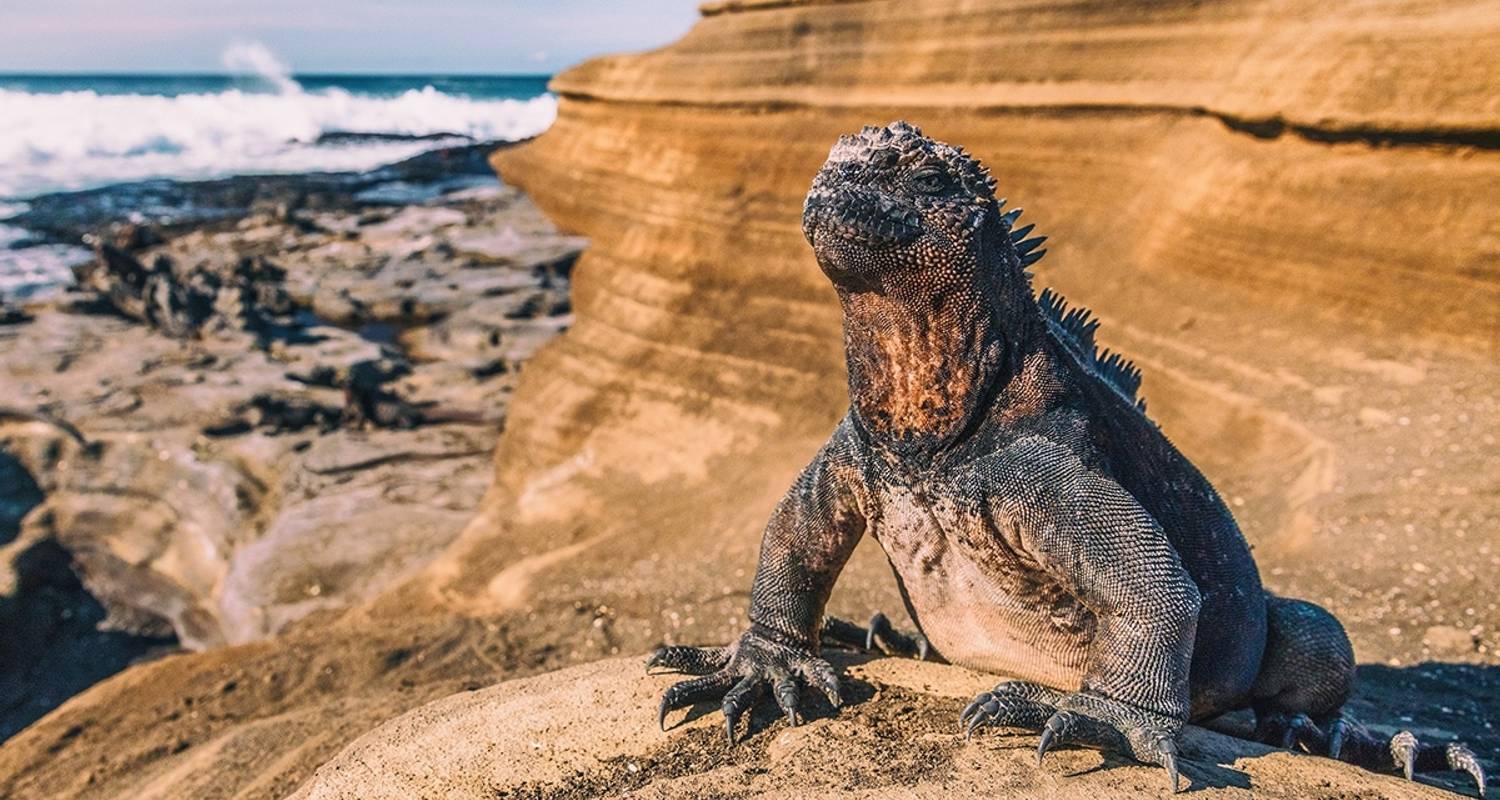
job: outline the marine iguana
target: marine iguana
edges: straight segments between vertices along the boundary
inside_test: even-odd
[[[811,186],[802,228],[842,305],[851,408],[775,511],[766,529],[750,594],[749,627],[729,648],[665,647],[647,663],[701,675],[668,688],[658,712],[720,699],[731,744],[737,721],[769,687],[790,725],[799,723],[799,689],[806,683],[838,706],[839,678],[819,653],[821,634],[850,635],[848,623],[825,624],[824,607],[841,569],[864,533],[875,536],[893,567],[909,612],[935,655],[958,665],[1016,676],[975,698],[959,717],[967,732],[984,725],[1039,730],[1039,759],[1062,742],[1096,746],[1166,767],[1173,792],[1178,789],[1177,735],[1183,724],[1250,707],[1257,717],[1257,739],[1378,769],[1466,771],[1484,792],[1484,772],[1467,746],[1420,742],[1407,730],[1384,742],[1342,712],[1355,682],[1355,658],[1346,632],[1329,611],[1265,591],[1246,541],[1212,485],[1145,414],[1136,367],[1094,345],[1095,320],[1048,290],[1034,296],[1028,269],[1044,253],[1031,225],[1016,227],[1021,208],[1004,212],[987,169],[964,152],[898,122],[840,138]],[[878,616],[867,637],[891,637],[888,625]]]

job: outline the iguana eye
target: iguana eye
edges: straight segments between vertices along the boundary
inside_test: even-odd
[[[947,184],[946,175],[939,168],[926,168],[913,173],[907,180],[908,186],[914,191],[924,194],[937,194],[944,190]]]

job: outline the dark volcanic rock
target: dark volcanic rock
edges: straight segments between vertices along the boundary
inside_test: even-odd
[[[43,195],[27,200],[27,210],[5,222],[32,232],[36,243],[53,242],[75,244],[112,226],[151,229],[154,236],[171,235],[207,225],[229,225],[255,213],[271,212],[286,216],[295,211],[349,209],[382,202],[379,192],[383,188],[428,185],[426,200],[439,196],[443,190],[494,183],[494,176],[486,161],[487,155],[511,143],[487,142],[438,148],[371,171],[238,176],[202,181],[155,180]],[[396,205],[415,201],[390,191]]]

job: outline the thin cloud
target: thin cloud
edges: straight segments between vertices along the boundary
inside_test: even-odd
[[[264,0],[250,10],[227,0],[155,0],[132,7],[99,0],[22,1],[31,8],[6,8],[0,31],[0,71],[220,71],[219,52],[235,41],[260,40],[304,71],[467,71],[472,72],[551,71],[599,53],[656,47],[682,35],[696,18],[697,0],[555,0],[547,3],[498,0],[321,0]]]

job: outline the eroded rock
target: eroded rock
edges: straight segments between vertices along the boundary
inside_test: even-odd
[[[25,529],[28,537],[0,550],[0,601],[14,616],[48,612],[27,597],[45,585],[18,578],[25,552],[58,552],[79,596],[99,610],[87,624],[153,643],[165,637],[193,650],[237,644],[273,635],[301,618],[366,598],[423,565],[459,533],[489,482],[489,458],[522,361],[566,323],[566,279],[556,270],[560,247],[579,240],[560,236],[514,191],[495,186],[402,209],[302,196],[269,207],[258,201],[234,224],[199,228],[123,225],[101,233],[95,262],[78,269],[79,285],[57,303],[38,303],[0,329],[0,467],[29,479],[0,485],[0,534]],[[449,235],[482,235],[498,225],[533,238],[506,264],[475,267],[445,244]],[[0,652],[78,647],[93,633],[16,638],[36,627],[29,623],[0,628]],[[484,336],[439,337],[444,345],[408,354],[405,342],[428,341],[436,327],[484,329]],[[33,665],[0,668],[17,698],[37,679]],[[337,315],[318,313],[330,296],[346,303]],[[90,680],[124,666],[109,659]],[[51,703],[88,684],[74,682]],[[477,298],[493,304],[470,311]]]

